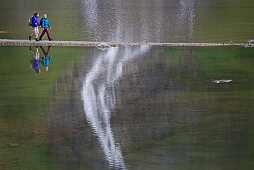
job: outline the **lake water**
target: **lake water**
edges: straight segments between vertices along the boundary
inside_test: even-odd
[[[0,85],[1,92],[0,105],[0,131],[1,135],[0,156],[0,165],[9,169],[81,169],[155,169],[252,169],[254,149],[253,136],[254,125],[253,104],[253,49],[245,48],[174,48],[143,46],[139,47],[114,47],[104,51],[93,48],[74,48],[52,47],[50,51],[51,60],[48,70],[40,63],[40,75],[33,69],[34,57],[28,47],[0,47],[1,60]],[[217,84],[211,83],[215,79],[232,79],[232,83]],[[39,48],[40,57],[45,56]]]
[[[254,88],[254,52],[252,48],[232,47],[185,47],[121,46],[101,50],[95,47],[80,48],[76,47],[0,47],[0,169],[132,169],[252,169],[254,165]],[[27,18],[36,9],[42,13],[47,11],[52,27],[51,34],[55,40],[71,40],[144,42],[244,42],[253,38],[253,2],[248,0],[240,1],[181,0],[159,1],[100,1],[84,0],[72,2],[68,0],[39,2],[5,1],[0,2],[0,8],[3,14],[0,18],[0,38],[24,39],[31,30],[25,26]],[[216,84],[213,80],[232,80],[232,82]]]

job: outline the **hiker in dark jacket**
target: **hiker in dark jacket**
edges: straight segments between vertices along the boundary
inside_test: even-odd
[[[36,37],[36,41],[40,41],[38,39],[39,29],[38,28],[40,25],[38,21],[39,14],[37,11],[32,18],[32,23],[33,33],[29,36],[29,40],[31,41],[31,37],[35,35]]]
[[[51,28],[51,27],[49,23],[47,18],[47,14],[44,14],[44,17],[40,20],[41,26],[43,29],[43,30],[40,36],[39,40],[42,40],[43,35],[44,37],[45,31],[47,34],[47,36],[50,42],[52,40],[49,34],[48,28],[52,29]]]

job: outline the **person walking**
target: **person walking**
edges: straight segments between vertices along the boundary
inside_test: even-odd
[[[47,38],[48,36],[49,41],[53,41],[52,40],[49,34],[48,28],[52,29],[51,28],[51,27],[49,23],[47,18],[47,14],[44,14],[44,16],[40,21],[41,26],[43,29],[43,30],[40,36],[39,40],[41,41],[43,36],[44,36],[45,33],[47,33]]]
[[[31,37],[35,35],[36,37],[36,39],[34,40],[39,41],[38,39],[39,31],[38,26],[39,28],[40,24],[38,22],[39,13],[37,11],[32,18],[32,24],[33,32],[30,36],[29,34],[29,39],[31,42]]]

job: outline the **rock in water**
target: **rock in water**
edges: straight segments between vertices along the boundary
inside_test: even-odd
[[[101,43],[96,46],[98,49],[105,51],[103,50],[106,50],[111,47],[109,44],[105,43]]]
[[[229,83],[233,81],[231,80],[226,80],[222,79],[224,80],[212,80],[212,82],[217,84],[224,83]]]

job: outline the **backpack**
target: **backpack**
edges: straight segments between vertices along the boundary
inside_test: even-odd
[[[42,27],[42,22],[44,18],[41,18],[40,20],[40,24]]]
[[[29,17],[28,24],[30,26],[34,25],[33,24],[33,20],[32,22],[33,17],[33,15],[30,19]]]

